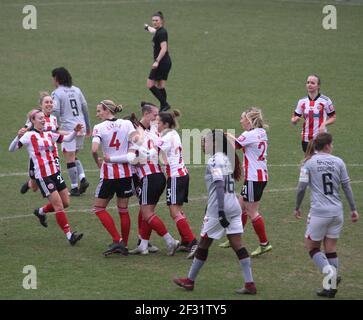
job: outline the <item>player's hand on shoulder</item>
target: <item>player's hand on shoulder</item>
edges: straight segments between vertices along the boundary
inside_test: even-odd
[[[357,211],[352,211],[351,216],[352,222],[354,223],[358,221],[359,217],[359,215]]]

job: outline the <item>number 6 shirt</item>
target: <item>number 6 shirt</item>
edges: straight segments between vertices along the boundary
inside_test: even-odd
[[[244,170],[244,181],[254,181],[263,182],[268,180],[267,159],[266,161],[267,154],[268,140],[266,132],[263,128],[256,128],[249,131],[244,132],[236,139],[236,143],[240,145],[244,154],[243,164]]]
[[[101,144],[103,153],[112,156],[119,156],[125,154],[127,154],[129,146],[129,135],[135,130],[132,124],[129,120],[117,119],[115,118],[110,120],[106,120],[101,123],[94,126],[93,133],[93,138],[92,142],[95,142]],[[130,164],[126,163],[119,163],[103,162],[101,167],[100,178],[107,179],[118,179],[132,176],[132,169]]]

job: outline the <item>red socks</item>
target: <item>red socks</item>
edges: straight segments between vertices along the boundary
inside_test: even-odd
[[[109,233],[111,236],[114,242],[119,242],[121,238],[120,234],[117,230],[115,223],[112,217],[105,209],[106,208],[95,207],[95,212],[97,216],[103,225]]]
[[[255,231],[258,236],[260,243],[260,244],[264,244],[268,242],[265,230],[264,220],[262,216],[260,215],[259,215],[254,219],[253,218],[252,223]]]
[[[128,241],[130,230],[130,216],[128,210],[128,208],[122,208],[118,207],[119,217],[120,215],[121,228],[121,232],[122,238],[124,242],[126,247],[128,246]]]
[[[151,229],[156,231],[158,235],[162,237],[166,234],[167,234],[167,230],[164,224],[160,218],[154,214],[146,221]]]
[[[51,203],[49,203],[47,204],[42,207],[43,211],[43,213],[53,212],[54,210],[54,209]]]
[[[59,226],[63,231],[66,234],[71,231],[68,221],[67,217],[64,211],[59,211],[55,213],[56,219],[57,222]]]
[[[189,243],[195,239],[195,237],[190,227],[186,218],[183,214],[183,213],[180,212],[175,216],[174,220],[176,224],[178,231],[181,237],[181,241]]]

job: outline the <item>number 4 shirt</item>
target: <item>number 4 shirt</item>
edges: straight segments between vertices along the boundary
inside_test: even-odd
[[[244,154],[243,164],[244,170],[244,181],[257,181],[259,182],[268,181],[267,159],[266,161],[267,154],[268,140],[266,132],[263,128],[256,128],[249,131],[244,132],[236,139],[236,143],[240,145]]]
[[[110,120],[106,120],[101,123],[94,126],[93,133],[93,138],[92,142],[95,142],[101,144],[103,153],[112,156],[119,156],[125,154],[127,154],[129,146],[129,135],[135,130],[132,124],[129,120],[117,119],[115,118]],[[100,178],[107,179],[118,179],[132,176],[132,169],[130,164],[126,163],[112,163],[103,162],[101,167]]]

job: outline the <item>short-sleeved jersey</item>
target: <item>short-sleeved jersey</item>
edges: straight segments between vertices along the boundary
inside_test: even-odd
[[[159,149],[163,151],[166,156],[164,160],[166,168],[166,173],[168,177],[178,177],[187,175],[188,171],[184,163],[182,152],[182,145],[180,137],[176,130],[167,130],[160,138],[158,145]]]
[[[117,156],[127,154],[129,147],[129,135],[135,130],[132,124],[129,120],[117,119],[115,118],[111,120],[106,120],[101,123],[94,126],[93,133],[93,141],[101,144],[103,153],[112,156]],[[130,164],[126,163],[119,163],[103,162],[100,171],[100,178],[107,179],[118,179],[132,176],[132,168]]]
[[[84,125],[83,132],[84,134],[86,129],[89,125],[89,123],[86,123],[86,117],[88,120],[88,114],[84,116],[84,110],[88,110],[87,103],[83,94],[79,88],[74,86],[70,87],[66,87],[61,85],[57,89],[53,91],[51,95],[54,102],[53,113],[59,114],[60,119],[60,126],[61,130],[69,131],[73,130],[76,124],[80,123]]]
[[[163,42],[168,42],[168,34],[165,28],[161,27],[155,32],[155,33],[152,40],[153,44],[153,48],[154,60],[157,58],[160,52],[161,48],[160,44]],[[162,59],[162,60],[171,58],[170,57],[168,51],[167,49],[167,51]]]
[[[325,121],[327,117],[332,115],[336,112],[333,104],[331,100],[326,96],[320,94],[312,101],[309,96],[303,98],[298,101],[297,106],[295,110],[295,115],[304,117],[304,121],[302,131],[302,139],[305,143],[315,138],[318,133],[318,130],[321,124]],[[327,131],[325,127],[325,132]]]
[[[140,179],[148,175],[156,173],[162,173],[162,169],[159,163],[159,152],[158,152],[148,160],[144,162],[137,166],[136,165],[137,174]],[[143,142],[141,146],[147,150],[157,149],[157,141],[155,138],[158,134],[153,127],[149,128],[145,128],[141,123],[138,130],[143,130]]]
[[[343,208],[339,193],[340,185],[347,182],[350,180],[343,160],[335,156],[324,153],[316,153],[311,159],[307,160],[301,169],[299,181],[309,183],[311,193],[310,214],[313,215],[323,217],[331,217],[338,216],[343,214]]]
[[[230,216],[241,215],[241,208],[235,193],[235,182],[233,176],[233,170],[232,165],[227,156],[220,152],[212,156],[208,161],[208,162],[205,174],[205,181],[208,192],[208,196],[207,215],[213,217],[218,218],[218,202],[217,197],[216,186],[214,182],[219,181],[224,181],[225,190],[224,195],[224,211],[227,217]]]
[[[256,128],[249,131],[244,132],[236,139],[236,143],[242,146],[242,150],[244,154],[243,164],[244,170],[244,180],[247,181],[260,181],[258,182],[268,181],[267,156],[268,140],[266,132],[263,128]]]
[[[49,131],[47,132],[39,132],[35,130],[30,130],[23,135],[19,140],[20,144],[26,146],[28,152],[34,164],[35,178],[40,179],[54,174],[58,172],[58,167],[57,165],[58,161],[54,153],[54,143],[61,143],[63,139],[63,135]]]

